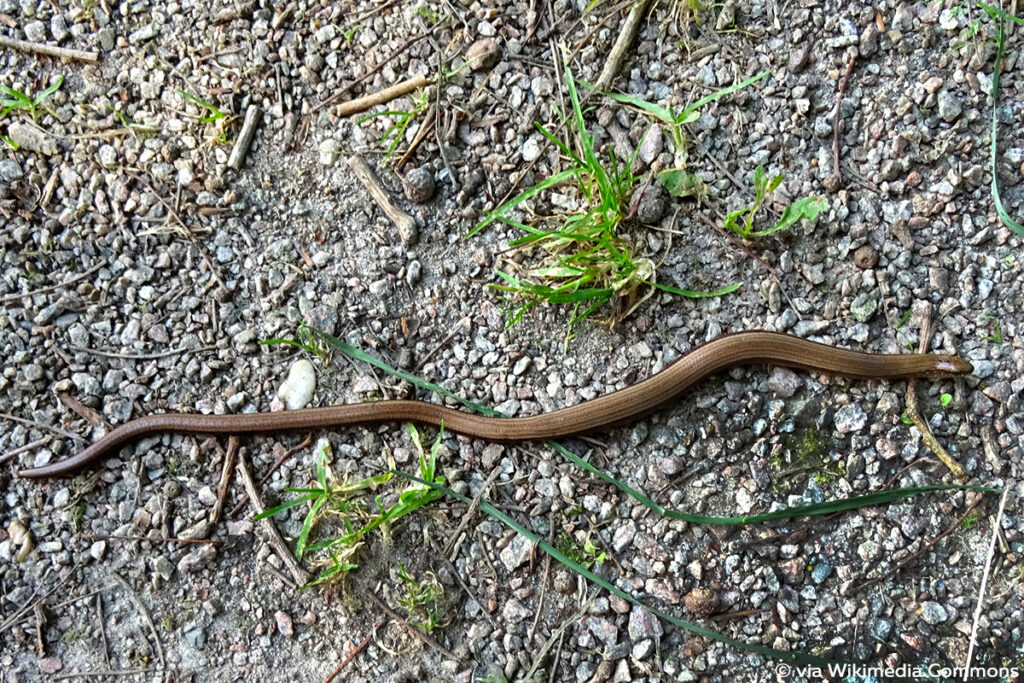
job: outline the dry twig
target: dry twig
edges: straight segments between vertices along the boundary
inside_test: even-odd
[[[594,90],[601,91],[608,89],[618,72],[623,58],[628,51],[638,29],[640,22],[646,11],[649,0],[638,0],[623,23],[618,36],[607,58],[601,73],[596,81]]]
[[[111,576],[132,598],[148,626],[151,632],[160,666],[159,669],[165,669],[166,665],[163,648],[158,633],[152,620],[147,610],[140,597],[122,577],[116,573],[112,573]]]
[[[360,641],[359,645],[355,646],[347,656],[342,661],[334,671],[325,679],[324,683],[331,683],[348,663],[356,656],[372,641],[375,634],[386,622],[386,620],[382,620],[376,623],[371,632]]]
[[[418,229],[415,219],[403,210],[383,187],[370,167],[360,156],[354,154],[348,158],[348,165],[374,198],[380,207],[396,226],[402,242],[407,246],[415,243],[418,239]]]
[[[230,485],[232,474],[235,468],[235,463],[239,448],[239,440],[233,437],[229,439],[227,450],[225,454],[220,483],[219,483],[217,499],[214,506],[209,515],[209,520],[211,524],[215,524],[219,521]]]
[[[422,75],[418,75],[400,82],[382,90],[339,104],[336,110],[337,116],[348,116],[362,112],[376,105],[385,103],[414,91],[433,82],[432,78]]]
[[[946,450],[933,434],[927,422],[922,417],[919,410],[916,392],[917,379],[911,377],[908,381],[905,397],[906,408],[905,413],[921,433],[922,440],[928,447],[947,467],[955,475],[962,480],[967,480],[966,471]],[[931,325],[931,305],[925,305],[921,311],[922,319],[920,340],[918,352],[922,354],[927,353],[932,334]]]
[[[49,45],[0,36],[0,46],[27,52],[57,57],[63,59],[85,61],[94,63],[99,61],[99,53],[94,51],[86,51]]]
[[[85,278],[107,265],[106,260],[94,265],[87,270],[79,274],[74,276],[63,282],[28,292],[22,293],[12,293],[0,297],[0,304],[26,297],[34,296],[58,289],[67,287]]]
[[[264,529],[269,543],[286,565],[296,584],[304,585],[312,579],[308,571],[302,568],[297,561],[270,519],[262,518],[260,522]],[[259,494],[244,457],[242,456],[237,458],[237,470],[247,491],[250,502],[257,515],[263,513],[266,509]]]

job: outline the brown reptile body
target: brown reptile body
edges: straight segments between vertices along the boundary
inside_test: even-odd
[[[692,350],[658,374],[629,387],[577,405],[530,417],[508,418],[482,417],[428,402],[409,400],[391,400],[280,412],[227,415],[208,415],[173,413],[146,415],[116,428],[73,457],[58,462],[18,472],[21,477],[40,478],[69,475],[112,454],[123,445],[142,437],[164,432],[240,435],[407,421],[438,426],[471,437],[504,442],[551,439],[591,432],[623,423],[649,413],[676,398],[699,381],[726,368],[739,365],[768,364],[822,372],[860,379],[896,379],[927,376],[948,376],[970,373],[974,368],[966,361],[955,356],[932,354],[871,354],[838,348],[779,333],[754,331],[725,335]]]

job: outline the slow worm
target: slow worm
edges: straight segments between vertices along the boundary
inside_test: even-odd
[[[70,459],[18,472],[24,478],[41,478],[70,475],[115,453],[120,447],[139,438],[163,432],[240,435],[407,421],[439,426],[467,436],[502,442],[551,439],[600,430],[638,418],[673,400],[702,379],[736,365],[769,364],[865,379],[895,379],[925,376],[951,376],[973,372],[971,364],[957,356],[912,354],[878,355],[842,349],[782,334],[759,330],[725,335],[692,350],[661,372],[634,385],[587,402],[540,415],[507,419],[477,416],[432,403],[413,400],[391,400],[269,413],[214,415],[170,413],[145,416],[122,424]]]

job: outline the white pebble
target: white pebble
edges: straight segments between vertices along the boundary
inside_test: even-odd
[[[287,378],[278,391],[278,396],[284,403],[285,407],[289,410],[296,410],[305,407],[312,399],[316,384],[316,378],[312,363],[307,360],[303,359],[293,364]]]

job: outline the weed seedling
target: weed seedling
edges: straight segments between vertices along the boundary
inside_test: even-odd
[[[673,141],[676,154],[676,164],[682,167],[684,158],[685,140],[683,125],[696,121],[700,117],[699,110],[705,105],[748,86],[770,75],[771,71],[766,70],[750,78],[717,91],[680,110],[663,107],[634,96],[617,93],[601,92],[606,96],[618,102],[632,106],[643,111],[667,126]],[[590,89],[594,89],[590,84],[584,83]]]
[[[418,581],[406,571],[403,563],[399,562],[398,575],[404,586],[407,597],[397,600],[399,604],[406,608],[408,614],[407,619],[409,623],[422,631],[429,633],[441,624],[440,614],[441,608],[441,600],[444,594],[443,588],[435,575],[428,572],[424,581]]]
[[[389,159],[403,139],[409,127],[429,106],[429,96],[425,89],[414,101],[414,105],[410,111],[398,110],[391,110],[367,114],[358,118],[355,123],[359,125],[369,120],[382,117],[392,116],[397,118],[385,132],[381,139],[382,143],[389,143],[385,157],[385,160]]]
[[[214,139],[222,144],[227,144],[227,126],[229,122],[228,115],[215,106],[179,88],[177,92],[190,101],[198,105],[209,113],[205,116],[201,116],[196,120],[200,123],[216,123],[215,128],[220,134]]]
[[[34,122],[38,117],[37,109],[41,107],[54,116],[53,111],[46,107],[43,103],[60,88],[64,81],[64,77],[60,76],[57,81],[35,96],[28,94],[7,86],[0,85],[0,91],[5,97],[0,101],[0,105],[3,109],[0,113],[0,119],[13,110],[24,111],[30,114]],[[6,139],[11,146],[15,146],[12,140]]]
[[[413,483],[400,493],[396,504],[387,507],[379,494],[374,499],[378,514],[369,513],[369,506],[359,497],[389,482],[393,476],[391,472],[351,482],[335,482],[329,468],[329,445],[325,444],[316,454],[314,468],[315,484],[308,488],[286,488],[285,491],[301,495],[257,515],[256,519],[274,516],[298,505],[309,505],[296,542],[296,555],[300,560],[304,555],[325,552],[328,557],[320,563],[328,566],[307,586],[320,584],[341,576],[358,566],[354,561],[366,535],[379,528],[386,532],[389,525],[435,499],[439,493],[421,483]],[[428,456],[424,454],[418,431],[410,426],[415,444],[420,453],[420,475],[424,481],[443,483],[445,479],[435,476],[437,454],[442,436],[440,432]],[[316,543],[309,543],[309,537],[315,523],[328,516],[339,519],[344,530],[342,535]],[[389,458],[388,466],[393,470],[395,465]],[[363,525],[357,526],[355,520]]]
[[[755,199],[752,205],[732,211],[726,216],[724,227],[740,235],[743,239],[764,236],[790,227],[801,219],[812,220],[829,207],[827,200],[821,196],[809,196],[796,201],[787,206],[779,220],[773,227],[762,230],[753,230],[754,218],[768,196],[772,192],[780,185],[783,179],[780,174],[767,179],[763,166],[759,165],[754,171],[753,180],[755,191]]]
[[[986,341],[994,343],[1002,343],[1003,338],[1000,321],[995,316],[989,315],[985,315],[985,318],[992,322],[992,332],[984,338]]]

